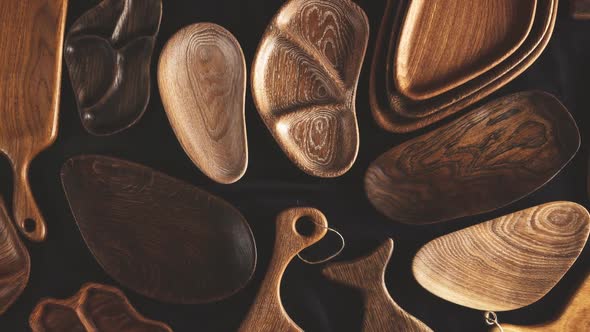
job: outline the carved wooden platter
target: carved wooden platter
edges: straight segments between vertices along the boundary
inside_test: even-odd
[[[434,240],[422,247],[415,257],[412,266],[414,276],[422,286],[435,295],[451,302],[474,309],[488,311],[505,311],[518,309],[536,302],[548,293],[569,269],[584,248],[590,231],[590,215],[584,207],[572,202],[554,202],[527,209],[452,233]]]
[[[137,312],[122,292],[116,288],[98,284],[87,284],[78,293],[71,298],[65,300],[45,299],[38,304],[29,319],[30,326],[33,332],[172,332],[171,328],[163,323],[147,319]]]
[[[398,331],[417,332],[432,332],[428,326],[402,309],[390,296],[385,283],[385,272],[393,251],[394,244],[393,240],[389,239],[374,252],[369,256],[351,262],[330,264],[322,273],[329,279],[358,289],[362,292],[364,300],[364,313],[362,329],[363,332]]]
[[[361,8],[349,0],[289,0],[279,11],[266,30],[254,60],[252,72],[252,91],[255,103],[262,118],[277,142],[292,161],[307,174],[322,177],[337,177],[348,171],[356,160],[359,144],[359,137],[355,103],[358,80],[369,37],[369,25],[367,17]]]
[[[232,295],[244,287],[253,274],[256,263],[256,246],[250,227],[239,211],[223,200],[204,191],[146,167],[126,161],[96,156],[81,156],[67,161],[62,170],[62,182],[74,216],[86,243],[97,260],[109,275],[125,286],[145,296],[166,302],[187,304],[217,301]]]
[[[146,110],[150,97],[150,75],[151,59],[160,25],[162,13],[162,0],[104,0],[87,12],[74,23],[68,34],[66,41],[65,58],[83,126],[89,132],[95,135],[111,135],[130,127],[138,121]]]
[[[400,93],[414,100],[425,100],[450,90],[470,80],[491,69],[514,53],[524,42],[528,36],[534,22],[537,0],[516,1],[510,0],[489,1],[485,0],[464,1],[414,0],[409,2],[399,33],[399,37],[393,61],[393,78]]]
[[[245,59],[239,43],[232,34],[220,26],[209,23],[199,23],[187,27],[176,33],[167,43],[160,58],[158,76],[160,92],[168,117],[179,140],[185,151],[197,166],[208,176],[217,182],[227,184],[236,182],[244,175],[248,162],[245,115],[246,70]]]
[[[532,193],[553,178],[575,155],[580,145],[580,136],[575,122],[563,105],[553,96],[543,92],[523,92],[497,99],[440,128],[422,136],[410,140],[388,151],[371,164],[365,178],[365,187],[369,200],[381,212],[393,220],[411,224],[428,224],[488,212],[507,205]]]
[[[41,241],[45,239],[47,230],[44,219],[36,203],[29,184],[28,171],[31,161],[37,154],[51,145],[57,137],[64,27],[66,19],[67,0],[21,0],[19,1],[0,1],[0,20],[3,26],[0,36],[0,109],[1,114],[0,129],[0,151],[8,156],[14,171],[14,182],[13,209],[14,219],[20,231],[31,241]]]
[[[570,0],[570,9],[572,16],[576,19],[584,20],[589,19],[590,19],[590,0]]]

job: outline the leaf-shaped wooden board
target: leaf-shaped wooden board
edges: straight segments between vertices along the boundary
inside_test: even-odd
[[[30,317],[29,322],[33,332],[172,332],[171,328],[166,324],[147,319],[137,312],[122,292],[116,288],[98,284],[87,284],[74,297],[64,300],[44,299],[37,305]]]
[[[369,256],[351,262],[330,264],[322,273],[329,279],[358,289],[362,292],[364,300],[364,310],[362,332],[379,332],[384,331],[397,332],[432,332],[430,328],[422,322],[405,311],[391,298],[385,284],[385,272],[393,251],[394,243],[390,238]]]
[[[157,34],[159,30],[162,13],[162,0],[104,0],[76,20],[69,32],[66,41],[65,58],[83,126],[89,132],[95,135],[110,135],[126,129],[138,121],[146,110],[150,97],[150,74],[151,60]]]
[[[590,0],[570,0],[570,8],[572,16],[576,19],[587,20],[585,19],[590,19]]]
[[[359,144],[359,137],[355,103],[358,80],[369,37],[369,25],[367,17],[361,8],[349,0],[289,0],[279,11],[265,32],[253,63],[252,78],[252,93],[259,113],[274,137],[289,158],[300,168],[308,174],[321,177],[337,177],[348,171],[356,160]]]
[[[548,293],[569,269],[584,248],[590,232],[590,215],[584,207],[572,202],[553,202],[527,209],[482,223],[438,238],[423,246],[415,256],[412,267],[415,278],[422,286],[435,295],[454,303],[474,309],[488,311],[506,311],[518,309],[536,302]]]
[[[477,109],[449,124],[422,136],[410,140],[392,149],[381,156],[369,167],[365,179],[365,186],[370,202],[381,212],[393,220],[411,224],[429,224],[487,212],[502,207],[535,191],[554,177],[574,156],[580,145],[580,136],[575,122],[563,105],[554,96],[541,92],[523,92],[497,99]]]
[[[248,162],[248,152],[246,135],[245,114],[246,68],[244,56],[238,42],[230,32],[220,26],[209,23],[198,23],[184,28],[175,34],[167,43],[160,58],[158,73],[159,89],[168,117],[177,136],[185,151],[197,166],[208,176],[215,181],[226,184],[235,182],[241,178],[246,170]]]
[[[253,274],[256,263],[256,246],[250,227],[239,211],[223,200],[204,191],[143,166],[122,160],[97,156],[81,156],[67,161],[62,170],[62,182],[75,219],[87,245],[106,272],[123,285],[143,295],[166,302],[179,303],[204,303],[223,299],[232,295],[245,286]]]

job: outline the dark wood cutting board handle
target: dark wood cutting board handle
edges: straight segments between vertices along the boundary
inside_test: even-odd
[[[13,161],[14,179],[14,187],[13,210],[14,220],[18,228],[23,235],[30,240],[36,242],[41,242],[46,238],[47,228],[43,217],[37,205],[31,190],[28,177],[28,171],[30,163],[30,157],[26,157],[19,161]]]

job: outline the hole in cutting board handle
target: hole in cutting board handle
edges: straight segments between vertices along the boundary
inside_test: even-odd
[[[36,221],[30,218],[26,218],[24,222],[24,228],[27,233],[34,233],[37,227],[37,225]]]
[[[295,224],[295,227],[298,234],[304,237],[311,237],[315,232],[317,226],[312,217],[308,216],[303,216],[299,218],[298,218]]]

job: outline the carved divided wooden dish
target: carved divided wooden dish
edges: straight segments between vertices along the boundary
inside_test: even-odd
[[[479,108],[451,123],[427,134],[410,140],[388,151],[371,164],[365,178],[365,188],[370,201],[381,212],[393,220],[411,224],[428,224],[491,211],[504,206],[530,194],[552,179],[574,156],[580,145],[580,136],[575,122],[563,105],[554,96],[541,92],[523,92],[498,99]]]
[[[415,278],[422,286],[435,295],[454,303],[474,309],[488,311],[507,311],[521,308],[537,301],[548,293],[569,269],[584,248],[590,231],[590,216],[585,208],[575,203],[567,202],[554,202],[527,209],[452,233],[434,240],[424,246],[415,256],[412,268]]]
[[[173,332],[169,326],[163,323],[147,319],[138,313],[121,291],[115,288],[97,284],[90,284],[83,287],[74,297],[64,300],[46,299],[41,301],[30,316],[29,322],[33,332],[153,332]]]
[[[291,0],[282,7],[265,32],[253,63],[252,80],[252,93],[259,113],[279,145],[296,165],[308,174],[321,177],[337,177],[348,171],[352,166],[358,154],[359,137],[355,106],[357,84],[369,37],[369,25],[367,17],[361,8],[349,0]]]
[[[312,208],[293,208],[284,211],[278,215],[276,222],[276,235],[274,252],[267,272],[257,296],[239,330],[243,332],[273,332],[277,331],[288,332],[298,332],[302,331],[286,312],[281,302],[280,289],[281,280],[289,263],[298,253],[321,240],[326,235],[328,224],[326,218],[320,211]],[[303,235],[297,231],[296,224],[308,220],[315,224],[313,234]]]
[[[207,23],[199,23],[184,28],[174,35],[166,45],[160,58],[158,77],[162,100],[173,128],[184,150],[198,167],[208,176],[215,181],[226,184],[233,183],[240,179],[246,171],[248,160],[245,117],[246,66],[244,56],[238,42],[231,33],[218,25]]]
[[[401,27],[397,47],[393,61],[393,78],[400,93],[412,99],[423,100],[433,97],[450,90],[472,79],[489,70],[507,58],[521,46],[529,34],[534,21],[537,0],[516,1],[510,0],[489,1],[485,0],[463,1],[415,0],[409,2]]]
[[[590,19],[590,0],[570,0],[570,8],[572,16],[576,19],[582,19],[580,20]]]
[[[73,25],[66,40],[65,58],[83,126],[89,132],[95,135],[110,135],[126,129],[138,121],[146,110],[150,97],[150,75],[151,59],[162,16],[162,0],[104,0],[80,17]]]
[[[20,231],[31,241],[43,241],[46,236],[46,225],[33,196],[28,179],[28,169],[33,158],[53,143],[57,136],[64,26],[66,18],[67,0],[21,0],[17,1],[0,1],[0,20],[3,25],[0,37],[0,151],[8,156],[14,171],[14,196],[13,207],[14,219]]]
[[[106,272],[123,285],[145,296],[166,302],[187,304],[209,302],[223,299],[232,295],[245,286],[253,274],[256,263],[256,246],[250,227],[242,215],[233,206],[221,199],[197,188],[140,165],[121,160],[96,156],[83,156],[69,160],[62,169],[62,182],[75,219],[87,245]]]
[[[422,322],[405,311],[391,298],[385,284],[385,272],[393,251],[394,244],[393,240],[389,239],[369,256],[352,262],[331,264],[322,272],[328,279],[359,289],[363,294],[365,310],[363,320],[362,331],[367,332],[394,331],[421,332],[431,332],[432,330]]]

